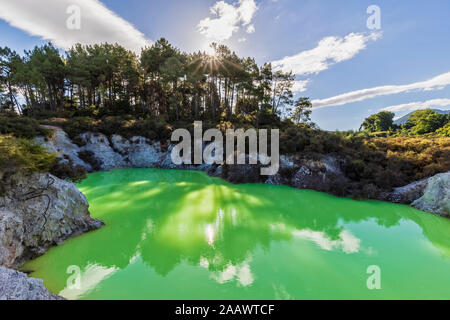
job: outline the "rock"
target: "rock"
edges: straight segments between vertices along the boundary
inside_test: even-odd
[[[213,164],[213,165],[208,164],[204,163],[200,165],[184,165],[186,164],[178,165],[174,164],[172,160],[171,154],[173,149],[176,145],[169,145],[168,150],[165,152],[160,151],[158,163],[155,163],[155,167],[163,169],[191,170],[198,171],[202,171],[213,177],[221,177],[223,168],[222,165]],[[203,145],[203,150],[207,146]]]
[[[414,182],[408,185],[394,189],[393,193],[382,194],[379,199],[395,203],[410,204],[414,201],[423,196],[426,187],[429,179],[429,178]]]
[[[205,172],[208,176],[215,177],[221,177],[222,175],[222,167],[221,165],[213,164],[214,165],[207,164],[203,164],[201,165],[192,165],[184,166],[180,169],[184,170],[188,170],[199,171]]]
[[[137,136],[130,139],[126,139],[119,135],[115,135],[111,136],[111,142],[104,134],[98,133],[87,132],[80,135],[80,140],[84,143],[84,147],[79,147],[71,142],[66,133],[60,128],[46,126],[55,131],[55,138],[51,141],[47,141],[42,137],[38,139],[40,143],[44,145],[49,152],[56,152],[60,153],[63,159],[67,158],[72,160],[74,165],[81,165],[90,172],[99,170],[104,171],[127,168],[154,168],[188,170],[204,171],[209,175],[215,177],[222,177],[224,169],[222,165],[210,165],[206,164],[198,165],[175,165],[172,160],[171,155],[174,145],[170,145],[167,151],[163,151],[160,142],[154,142],[144,137]],[[260,176],[260,165],[235,165],[228,166],[229,180],[236,183],[241,182],[263,182],[265,177]],[[290,156],[280,156],[280,168],[292,168],[295,166],[294,157]],[[83,153],[89,153],[89,157],[84,157],[85,161],[81,160],[79,155]],[[207,143],[203,143],[203,150],[207,147]],[[248,164],[250,158],[246,154],[246,160]]]
[[[302,166],[295,174],[292,179],[292,185],[297,188],[301,189],[305,189],[312,188],[314,183],[315,178],[312,173],[312,172],[308,166]]]
[[[87,132],[80,135],[80,139],[84,143],[84,147],[79,147],[71,141],[66,133],[60,128],[48,126],[42,126],[46,128],[54,130],[54,135],[52,139],[47,141],[45,137],[39,137],[35,140],[42,145],[51,153],[59,153],[62,162],[67,162],[69,158],[75,166],[80,165],[90,172],[98,170],[102,170],[106,171],[110,170],[126,168],[151,168],[160,166],[162,158],[167,159],[167,153],[170,161],[170,153],[163,152],[159,142],[153,142],[143,137],[137,136],[128,140],[118,135],[113,135],[110,142],[106,136],[100,133]],[[93,159],[92,163],[85,162],[80,158],[80,154],[89,152]],[[169,166],[167,160],[165,165]]]
[[[158,165],[163,154],[160,143],[159,142],[153,143],[143,137],[133,137],[129,140],[127,140],[122,137],[114,134],[111,138],[112,144],[115,150],[116,150],[123,156],[128,160],[129,166],[136,168],[150,168],[154,167]]]
[[[280,165],[278,173],[274,175],[268,177],[264,184],[273,185],[289,185],[292,177],[299,168],[298,167],[295,160],[295,157],[290,155],[280,155]]]
[[[106,171],[111,170],[125,168],[130,166],[126,162],[122,155],[114,151],[114,149],[112,148],[108,139],[104,134],[98,133],[87,132],[80,135],[81,140],[86,144],[79,150],[83,151],[87,151],[91,152],[94,158],[99,161],[101,169]]]
[[[49,292],[44,286],[42,280],[29,277],[25,274],[17,271],[0,266],[0,300],[64,300],[63,298]]]
[[[227,173],[226,180],[232,183],[238,184],[239,183],[256,183],[261,182],[262,178],[263,178],[260,174],[260,167],[257,165],[251,165],[247,164],[243,165],[239,165],[229,165],[227,168]]]
[[[276,175],[270,176],[268,178],[265,183],[265,184],[272,185],[280,185],[284,184],[285,181],[284,180],[278,172]]]
[[[302,166],[296,171],[291,180],[291,185],[296,188],[301,189],[307,189],[330,193],[341,196],[344,192],[345,186],[347,181],[345,176],[342,172],[340,165],[340,160],[331,156],[326,156],[319,160],[304,160]]]
[[[89,206],[87,199],[77,188],[74,184],[57,178],[49,174],[39,174],[25,175],[20,172],[6,179],[5,186],[6,192],[0,199],[0,203],[3,204],[0,214],[0,265],[8,267],[18,267],[25,261],[43,254],[52,246],[59,244],[69,238],[91,230],[100,228],[104,222],[91,218],[88,210]]]
[[[65,131],[57,127],[49,126],[41,126],[47,129],[53,130],[54,133],[52,139],[47,139],[43,137],[37,137],[35,140],[45,148],[48,152],[53,153],[59,153],[59,158],[60,156],[62,162],[67,162],[67,159],[71,160],[74,166],[81,166],[87,170],[87,171],[91,171],[92,169],[91,165],[87,163],[80,159],[78,155],[81,150],[81,148],[72,142]]]
[[[343,175],[341,168],[342,161],[332,156],[328,155],[323,158],[321,162],[322,162],[328,174]]]
[[[436,214],[441,216],[450,217],[450,172],[439,174],[429,179],[423,195],[423,196],[418,199],[412,203],[412,206],[420,210],[425,211]]]
[[[20,217],[8,210],[2,209],[0,212],[0,265],[12,265],[17,257],[21,257],[25,249],[23,245],[24,237],[24,230],[23,221]]]
[[[167,152],[161,154],[159,161],[159,165],[156,167],[163,169],[183,169],[186,167],[183,165],[175,165],[172,160],[171,155],[172,151],[175,146],[173,144],[169,146]]]
[[[295,167],[295,160],[294,156],[280,155],[280,169],[294,169]]]
[[[211,166],[209,170],[207,172],[208,175],[214,177],[222,177],[223,167],[222,165],[217,165],[215,166]]]
[[[225,170],[226,174],[225,176],[228,181],[232,183],[255,183],[264,181],[264,179],[268,177],[264,176],[261,176],[261,164],[254,164],[256,165],[249,164],[250,160],[250,156],[246,154],[245,159],[245,164],[236,164],[237,162],[236,156],[234,161],[235,165],[227,165]]]

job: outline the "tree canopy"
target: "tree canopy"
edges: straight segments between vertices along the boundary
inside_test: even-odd
[[[394,123],[393,122],[395,115],[394,113],[385,111],[382,111],[382,112],[372,115],[365,119],[362,125],[361,124],[361,129],[364,129],[364,131],[371,132],[387,131],[393,128]]]
[[[434,134],[450,137],[449,126],[450,114],[441,114],[431,109],[416,110],[409,118],[406,124],[402,125],[396,125],[393,121],[395,115],[391,112],[384,111],[366,118],[361,126],[360,130],[362,129],[366,132],[370,133],[390,131],[389,132],[415,135]]]
[[[295,78],[292,74],[273,69],[270,63],[258,66],[253,58],[240,58],[225,45],[212,44],[213,54],[209,55],[204,52],[186,53],[173,46],[165,39],[161,39],[149,47],[143,48],[141,54],[137,55],[117,44],[76,45],[63,54],[50,43],[26,52],[22,57],[8,48],[0,48],[0,104],[3,109],[13,109],[23,114],[33,114],[44,111],[57,113],[67,111],[75,112],[79,115],[116,115],[131,114],[144,117],[157,116],[169,121],[175,121],[181,119],[229,119],[233,116],[256,116],[261,113],[289,117],[294,102],[292,89]],[[297,113],[297,120],[304,119]]]
[[[423,110],[419,110],[415,112],[410,116],[408,121],[405,126],[408,130],[416,134],[424,134],[431,133],[435,132],[446,125],[450,119],[449,115],[444,114],[440,114],[435,111],[431,109],[427,109]]]

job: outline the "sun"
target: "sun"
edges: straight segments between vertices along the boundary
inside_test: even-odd
[[[210,42],[206,42],[202,45],[202,49],[201,50],[213,58],[215,58],[217,57],[217,53],[215,49],[212,47]]]

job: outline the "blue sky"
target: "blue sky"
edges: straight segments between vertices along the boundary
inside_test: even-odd
[[[258,63],[272,62],[285,70],[293,69],[301,86],[297,95],[310,97],[314,103],[313,119],[322,129],[357,129],[366,116],[387,108],[400,116],[418,108],[431,107],[448,110],[450,106],[450,18],[450,0],[415,1],[310,0],[225,0],[221,2],[214,0],[150,0],[101,0],[0,0],[0,46],[8,46],[20,53],[50,40],[63,49],[78,41],[88,43],[105,41],[118,42],[132,50],[163,37],[184,51],[205,49],[209,42],[216,40],[228,45],[240,55],[255,57]],[[73,3],[81,8],[81,30],[68,30],[66,26],[67,17],[66,8]],[[366,9],[371,5],[377,5],[381,10],[381,30],[368,30]]]

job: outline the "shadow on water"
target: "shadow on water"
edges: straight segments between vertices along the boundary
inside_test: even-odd
[[[357,265],[379,259],[386,264],[396,263],[395,252],[416,252],[418,260],[432,257],[444,266],[450,266],[450,221],[403,206],[373,201],[361,202],[334,197],[312,191],[296,190],[288,187],[257,185],[232,185],[220,179],[210,177],[200,172],[147,169],[133,169],[91,174],[79,187],[91,203],[90,211],[94,217],[105,220],[107,227],[71,240],[24,266],[37,271],[32,276],[41,277],[52,291],[73,298],[103,298],[101,294],[89,296],[89,292],[100,291],[101,283],[110,277],[119,277],[121,272],[127,272],[128,281],[148,281],[142,275],[149,274],[148,282],[153,284],[162,279],[178,281],[176,269],[182,265],[185,271],[191,266],[207,271],[205,291],[211,290],[209,281],[229,287],[231,279],[238,279],[238,285],[229,290],[238,298],[237,293],[266,278],[272,293],[259,296],[265,298],[305,297],[307,290],[293,295],[285,292],[289,282],[288,278],[277,281],[277,275],[259,274],[259,280],[255,280],[255,273],[266,268],[298,278],[301,274],[290,267],[276,264],[276,259],[287,259],[286,255],[278,256],[285,250],[298,265],[304,266],[304,272],[314,272],[307,263],[309,258],[320,266],[335,264],[337,269],[345,267],[350,273],[343,280],[334,275],[337,285],[352,278],[351,269]],[[82,269],[83,291],[73,295],[68,291],[66,270],[72,264]],[[105,295],[116,298],[148,298],[146,290],[127,294],[125,287],[122,295]],[[142,279],[134,279],[127,270],[139,264],[139,271],[133,271]],[[267,257],[271,259],[268,266],[258,267]],[[298,283],[310,287],[308,280],[301,279]],[[322,277],[320,269],[309,278]],[[425,243],[426,249],[414,247],[420,243]],[[409,269],[411,264],[408,256],[404,261]],[[223,291],[217,297],[229,297]],[[317,293],[311,292],[312,297],[320,297]],[[161,297],[172,297],[162,293],[160,288]],[[256,291],[251,297],[258,297]]]

